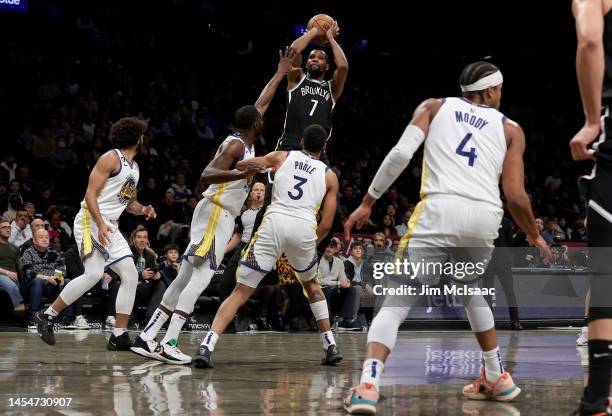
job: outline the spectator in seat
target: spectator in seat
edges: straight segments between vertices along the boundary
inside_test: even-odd
[[[2,215],[5,220],[12,221],[16,218],[17,211],[23,207],[23,202],[22,198],[19,194],[15,193],[10,193],[8,197],[8,206],[7,210]]]
[[[357,330],[361,330],[361,325],[356,317],[359,311],[362,288],[358,285],[352,286],[350,281],[346,276],[345,267],[342,261],[334,255],[338,252],[338,244],[332,239],[326,248],[324,254],[320,260],[318,266],[319,277],[322,288],[328,303],[328,307],[330,311],[336,311],[340,310],[342,319],[338,325],[338,329],[348,331]]]
[[[385,214],[383,217],[382,223],[378,228],[378,232],[382,232],[387,237],[395,237],[397,236],[397,232],[393,223],[393,219],[391,215]]]
[[[21,246],[28,240],[32,238],[32,231],[30,225],[28,221],[29,217],[28,213],[23,207],[17,210],[15,218],[11,223],[11,234],[9,240],[9,242],[17,247]]]
[[[403,237],[408,231],[408,223],[412,214],[413,210],[410,210],[406,211],[400,224],[395,226],[395,228],[396,232],[399,237]]]
[[[562,217],[558,219],[558,227],[560,230],[560,236],[561,240],[567,241],[571,240],[571,237],[572,229],[568,226],[566,218]]]
[[[50,217],[49,224],[50,226],[48,230],[51,239],[57,237],[60,239],[62,247],[69,247],[71,239],[71,235],[62,227],[62,214],[58,211],[54,211]]]
[[[12,303],[15,314],[20,316],[25,314],[25,307],[22,296],[20,292],[18,274],[20,271],[20,262],[19,249],[8,241],[10,234],[11,227],[8,221],[2,220],[0,223],[0,289],[7,293]]]
[[[17,165],[15,158],[15,152],[9,152],[4,159],[0,164],[0,180],[6,183],[15,179],[16,179],[16,175]]]
[[[46,224],[43,220],[39,218],[35,218],[30,224],[31,232],[33,234],[38,230],[46,228]],[[32,238],[31,238],[27,240],[19,247],[20,253],[21,257],[25,251],[26,250],[30,247],[32,246],[33,242]]]
[[[175,244],[169,244],[164,247],[164,254],[165,260],[161,263],[159,272],[160,272],[162,280],[167,288],[172,282],[176,277],[180,268],[180,264],[179,257],[180,259],[179,247]]]
[[[545,230],[540,233],[544,239],[548,244],[548,245],[552,245],[559,241],[559,236],[556,229],[557,227],[557,223],[555,219],[551,218],[547,220],[547,221]]]
[[[587,241],[587,233],[585,221],[585,217],[586,216],[582,215],[576,219],[576,226],[572,232],[572,241]]]
[[[55,298],[69,281],[69,279],[57,280],[55,274],[56,269],[65,275],[66,271],[64,262],[60,255],[54,250],[49,247],[49,234],[44,228],[36,231],[33,237],[33,245],[25,251],[22,257],[22,265],[24,285],[24,292],[29,300],[30,306],[29,314],[30,316],[30,327],[37,327],[34,323],[34,314],[41,309],[43,296]],[[71,304],[64,312],[63,324],[69,327],[74,325],[74,312],[75,304]]]
[[[31,202],[26,202],[26,203],[24,206],[25,210],[28,212],[28,222],[30,223],[34,220],[36,212],[36,210],[35,205]]]
[[[372,291],[370,284],[371,276],[372,276],[371,265],[363,259],[363,244],[358,241],[352,244],[349,258],[344,262],[346,275],[351,282],[351,286],[361,286],[363,290],[369,293]]]
[[[132,233],[130,239],[133,257],[139,276],[139,282],[137,288],[135,305],[142,306],[147,305],[144,322],[149,320],[161,301],[166,288],[166,286],[162,280],[156,261],[156,254],[149,247],[148,231],[142,226],[138,226]]]
[[[181,203],[185,203],[188,196],[192,194],[191,190],[187,188],[185,175],[180,173],[176,175],[175,181],[167,191],[168,192],[172,192],[174,197],[175,202]]]

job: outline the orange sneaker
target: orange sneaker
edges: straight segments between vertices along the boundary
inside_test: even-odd
[[[470,399],[477,400],[511,401],[519,395],[521,391],[519,387],[515,385],[512,378],[508,372],[504,372],[496,382],[489,382],[486,378],[484,367],[480,376],[480,377],[470,384],[466,385],[463,389],[463,395]]]
[[[379,397],[379,393],[373,385],[368,383],[364,383],[352,387],[349,394],[344,401],[344,408],[349,414],[372,415],[376,415],[376,406]]]

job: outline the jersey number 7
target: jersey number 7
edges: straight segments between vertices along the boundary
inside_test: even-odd
[[[458,146],[456,150],[456,154],[468,158],[468,165],[473,168],[476,157],[477,159],[476,150],[473,146],[470,148],[469,152],[465,150],[465,147],[473,135],[469,132],[462,140]]]

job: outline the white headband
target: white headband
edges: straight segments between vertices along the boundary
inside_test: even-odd
[[[462,92],[480,91],[490,87],[494,87],[503,83],[503,76],[499,70],[495,72],[478,80],[475,83],[467,85],[461,85]]]

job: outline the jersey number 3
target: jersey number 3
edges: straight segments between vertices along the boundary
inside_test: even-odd
[[[298,192],[295,196],[291,191],[288,192],[288,196],[293,200],[298,200],[302,197],[304,192],[302,188],[303,185],[307,182],[307,178],[305,178],[294,175],[294,180],[295,178],[297,182],[294,186],[294,190]]]
[[[465,147],[473,135],[469,132],[462,140],[458,146],[456,150],[456,154],[468,158],[468,165],[473,168],[476,157],[477,159],[476,150],[474,147],[471,147],[469,151],[466,151]]]

